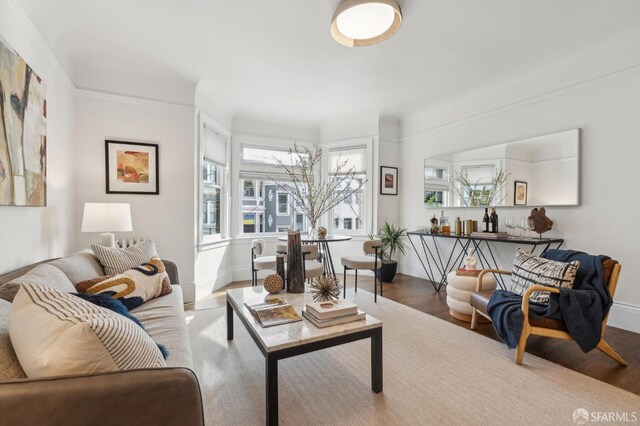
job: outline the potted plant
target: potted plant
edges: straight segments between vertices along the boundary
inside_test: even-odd
[[[396,252],[405,253],[405,242],[403,239],[406,229],[397,227],[396,226],[385,221],[384,226],[379,230],[378,235],[382,243],[381,253],[382,261],[382,267],[376,272],[379,279],[383,282],[392,282],[397,272],[398,261],[393,259]]]

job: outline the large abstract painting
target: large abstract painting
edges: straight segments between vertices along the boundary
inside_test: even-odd
[[[0,36],[0,206],[46,206],[46,139],[47,119],[46,88],[44,82],[8,44]]]

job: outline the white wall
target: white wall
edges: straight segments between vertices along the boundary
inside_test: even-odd
[[[46,83],[48,112],[47,123],[47,206],[43,208],[37,207],[0,207],[0,274],[38,261],[67,254],[73,249],[75,228],[74,190],[73,131],[74,109],[73,86],[55,58],[32,25],[12,1],[0,0],[0,34],[6,41]]]
[[[79,91],[76,100],[75,161],[76,175],[76,186],[75,229],[80,230],[84,202],[126,202],[131,204],[133,232],[116,234],[116,237],[136,236],[154,238],[160,257],[175,261],[179,268],[180,280],[185,289],[185,301],[194,301],[194,259],[196,235],[195,214],[195,108],[178,105],[98,94],[91,92]],[[159,175],[160,195],[105,194],[105,139],[155,143],[159,144]],[[98,240],[98,235],[78,232],[76,242],[77,249],[87,247]]]
[[[421,182],[424,158],[460,150],[489,145],[498,141],[514,140],[576,127],[582,128],[582,205],[578,207],[550,208],[547,215],[554,220],[554,229],[544,236],[561,236],[567,241],[565,247],[597,254],[606,254],[620,261],[623,268],[609,324],[640,332],[640,288],[636,284],[634,265],[638,254],[638,232],[635,228],[640,202],[634,191],[640,157],[640,128],[637,124],[637,115],[640,110],[640,67],[628,68],[617,73],[604,73],[539,97],[533,92],[522,98],[512,98],[533,88],[544,87],[540,82],[540,74],[521,81],[519,85],[511,83],[460,101],[457,106],[453,103],[439,110],[420,114],[404,121],[401,165],[405,181]],[[402,185],[401,223],[410,229],[426,224],[430,212],[422,207],[422,185]],[[401,271],[412,275],[425,276],[412,252],[401,264]],[[447,209],[448,216],[478,219],[483,215],[481,209]],[[557,72],[559,76],[575,71],[574,76],[586,76],[588,63],[577,61],[575,70],[569,64]],[[526,216],[529,209],[498,209],[502,222],[506,216]],[[511,263],[514,249],[510,247],[499,252],[499,261],[505,266]],[[636,62],[640,63],[637,48],[634,52],[621,50],[619,58],[628,64],[630,52],[634,54]],[[553,72],[545,76],[550,79],[547,88],[552,87]],[[588,70],[597,72],[595,65]],[[502,101],[504,107],[495,106]]]

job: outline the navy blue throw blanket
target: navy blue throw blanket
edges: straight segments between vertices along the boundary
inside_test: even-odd
[[[581,252],[570,250],[548,250],[544,257],[551,260],[570,262],[576,260],[580,262],[573,289],[560,289],[560,294],[551,293],[549,304],[546,305],[530,302],[529,318],[550,318],[564,321],[569,332],[578,345],[584,352],[588,352],[596,347],[601,338],[601,331],[602,321],[608,312],[612,303],[612,299],[604,282],[604,273],[602,263],[607,257],[602,255],[594,256]],[[492,297],[488,305],[488,313],[491,318],[497,333],[510,349],[516,347],[521,333],[524,319],[521,309],[522,297],[507,291],[497,290]]]

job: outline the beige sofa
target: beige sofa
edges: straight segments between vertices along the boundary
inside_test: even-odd
[[[31,282],[66,291],[75,291],[73,284],[105,274],[103,268],[90,250],[85,250],[66,257],[32,265],[0,277],[0,416],[2,424],[21,425],[54,424],[65,425],[204,425],[202,402],[199,385],[193,370],[193,363],[184,315],[181,286],[175,285],[171,294],[154,299],[131,311],[141,322],[154,340],[168,348],[167,368],[151,369],[37,379],[27,379],[11,346],[8,329],[9,310],[16,286],[23,282]],[[172,283],[178,283],[177,267],[171,262],[163,260]]]

